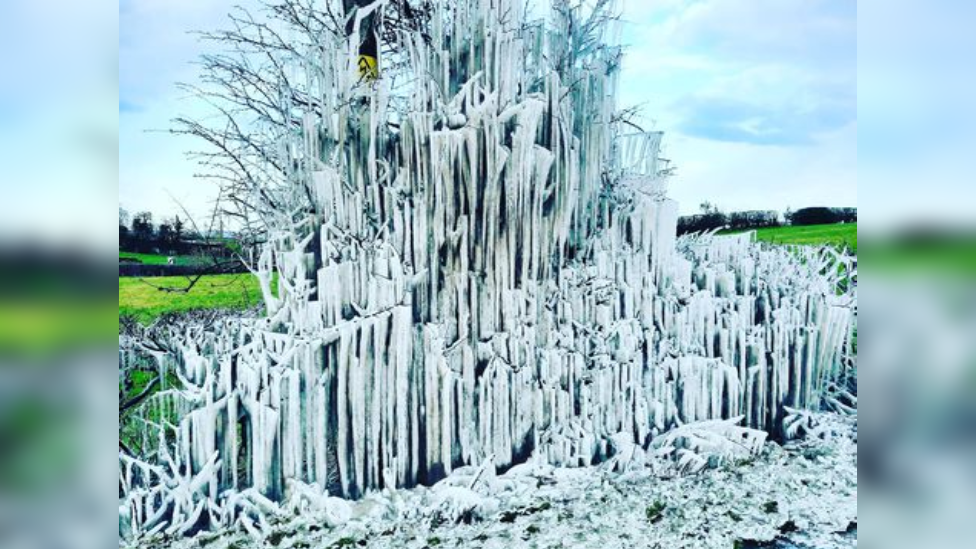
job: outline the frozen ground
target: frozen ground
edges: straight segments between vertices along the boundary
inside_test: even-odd
[[[622,473],[610,471],[610,464],[584,469],[560,469],[528,463],[495,478],[476,468],[465,468],[432,488],[379,492],[353,504],[335,499],[268,526],[266,532],[205,534],[193,540],[143,542],[142,547],[164,547],[230,549],[267,548],[303,548],[322,549],[366,547],[397,549],[444,548],[649,548],[688,549],[771,547],[829,548],[856,547],[857,497],[857,419],[831,416],[816,416],[807,426],[807,437],[784,447],[769,442],[756,459],[709,469],[696,475],[676,476],[653,464]]]

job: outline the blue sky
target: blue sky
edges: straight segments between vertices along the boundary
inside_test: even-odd
[[[671,193],[690,214],[706,199],[726,209],[780,209],[813,205],[857,205],[857,6],[855,0],[632,0],[624,3],[623,41],[630,46],[623,68],[621,106],[642,105],[645,126],[666,132],[666,154],[678,168]],[[119,6],[119,203],[132,211],[149,209],[162,215],[174,215],[180,202],[202,218],[216,193],[213,185],[193,178],[194,166],[182,155],[193,143],[149,130],[169,128],[169,120],[179,114],[201,114],[199,106],[175,89],[173,82],[193,80],[196,70],[190,63],[202,52],[201,45],[186,31],[221,27],[227,10],[241,0],[121,0]]]
[[[857,12],[854,0],[661,0],[626,4],[624,16],[629,23],[623,39],[632,47],[624,63],[623,104],[640,104],[656,128],[666,132],[666,154],[679,168],[670,194],[681,203],[683,213],[694,212],[706,199],[728,210],[794,208],[810,205],[857,205]]]

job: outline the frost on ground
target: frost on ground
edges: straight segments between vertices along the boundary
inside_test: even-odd
[[[857,499],[857,419],[829,414],[805,414],[806,437],[782,446],[768,441],[754,457],[723,461],[696,474],[680,474],[675,461],[652,455],[640,466],[621,467],[619,462],[578,469],[557,468],[533,461],[497,477],[480,467],[465,467],[431,488],[375,492],[356,503],[334,499],[315,510],[273,520],[266,535],[252,535],[235,531],[204,534],[194,539],[171,542],[161,538],[143,543],[142,547],[171,547],[184,549],[311,548],[373,547],[378,548],[432,548],[436,547],[491,548],[615,548],[636,547],[689,548],[808,547],[820,549],[856,547]]]

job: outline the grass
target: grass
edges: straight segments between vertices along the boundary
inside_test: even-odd
[[[179,289],[188,287],[189,279],[185,277],[119,278],[119,316],[132,316],[142,323],[148,323],[165,314],[210,309],[222,309],[241,310],[260,305],[262,298],[258,283],[255,277],[249,274],[206,275],[188,292],[175,292],[160,290],[159,288]]]
[[[802,226],[793,226],[756,229],[757,240],[774,244],[795,245],[822,245],[827,244],[850,250],[857,254],[857,223],[853,224],[841,224]]]
[[[144,441],[151,445],[155,443],[151,436],[148,441],[144,437],[147,426],[139,420],[132,421],[132,414],[141,407],[135,407],[120,413],[119,424],[119,439],[128,449],[140,454],[149,449],[144,445]],[[141,395],[159,375],[154,362],[150,361],[141,367],[147,369],[132,369],[127,372],[127,380],[128,387],[123,386],[121,379],[119,385],[121,396],[124,388],[125,395],[120,397],[120,403],[129,402]],[[174,424],[179,422],[174,410],[166,410],[154,407],[149,407],[144,418],[155,423],[165,420]],[[161,390],[181,387],[180,379],[171,371],[155,387],[150,390],[150,398]]]
[[[164,265],[168,264],[169,255],[145,254],[129,252],[125,252],[119,251],[119,260],[134,260],[146,265]],[[175,265],[187,266],[207,263],[208,259],[203,257],[191,256],[173,256]]]

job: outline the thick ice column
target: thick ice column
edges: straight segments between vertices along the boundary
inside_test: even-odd
[[[410,385],[413,335],[412,334],[411,311],[409,306],[399,306],[393,309],[391,336],[391,345],[395,375],[395,402],[394,406],[395,426],[395,475],[399,484],[405,486],[416,481],[416,473],[411,467],[412,432],[411,427],[412,406]]]

